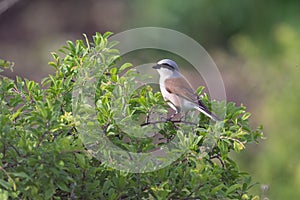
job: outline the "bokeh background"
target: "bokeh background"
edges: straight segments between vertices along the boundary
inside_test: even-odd
[[[90,36],[97,32],[103,33],[109,31],[116,33],[136,27],[153,26],[169,28],[179,31],[198,41],[209,53],[219,68],[224,80],[228,101],[233,101],[246,106],[248,111],[252,113],[251,122],[254,127],[260,124],[264,126],[265,139],[260,144],[249,146],[246,151],[234,156],[238,159],[242,169],[253,175],[254,180],[259,182],[254,192],[260,194],[262,198],[277,199],[300,199],[300,119],[299,115],[300,103],[300,0],[264,0],[233,0],[229,1],[203,0],[176,1],[172,0],[151,0],[145,1],[129,0],[0,0],[0,58],[15,62],[14,73],[6,72],[6,76],[13,78],[17,75],[22,77],[39,81],[54,70],[47,64],[51,59],[50,52],[55,51],[65,44],[66,40],[84,39],[81,34],[85,33]],[[144,52],[141,57],[150,61],[151,57]]]

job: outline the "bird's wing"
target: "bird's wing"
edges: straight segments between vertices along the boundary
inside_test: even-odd
[[[198,104],[198,97],[194,92],[194,91],[189,83],[182,77],[178,77],[174,78],[169,78],[165,80],[165,87],[168,92],[171,93],[175,94],[196,104]]]
[[[192,102],[198,105],[201,111],[211,118],[218,122],[219,118],[210,112],[210,111],[203,103],[200,99],[199,97],[194,91],[189,83],[182,77],[177,77],[175,78],[169,78],[165,80],[165,87],[168,92],[171,93],[175,94]]]

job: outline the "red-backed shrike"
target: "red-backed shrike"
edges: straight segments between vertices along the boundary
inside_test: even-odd
[[[179,69],[176,63],[169,59],[163,59],[158,62],[153,68],[157,70],[160,76],[159,85],[160,83],[160,88],[163,98],[167,101],[169,106],[176,112],[175,115],[180,112],[185,113],[192,109],[196,109],[210,118],[216,121],[219,121],[219,118],[210,112],[205,106],[202,102],[199,97],[194,91],[192,87],[182,74],[179,73]]]

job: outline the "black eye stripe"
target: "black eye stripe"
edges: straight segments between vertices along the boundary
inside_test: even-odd
[[[166,63],[165,63],[161,65],[161,67],[166,68],[172,70],[176,69],[172,66]]]

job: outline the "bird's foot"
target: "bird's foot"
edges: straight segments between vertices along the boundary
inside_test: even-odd
[[[175,113],[173,114],[169,117],[165,120],[171,122],[172,122],[172,118],[173,120],[178,114],[179,113]]]

